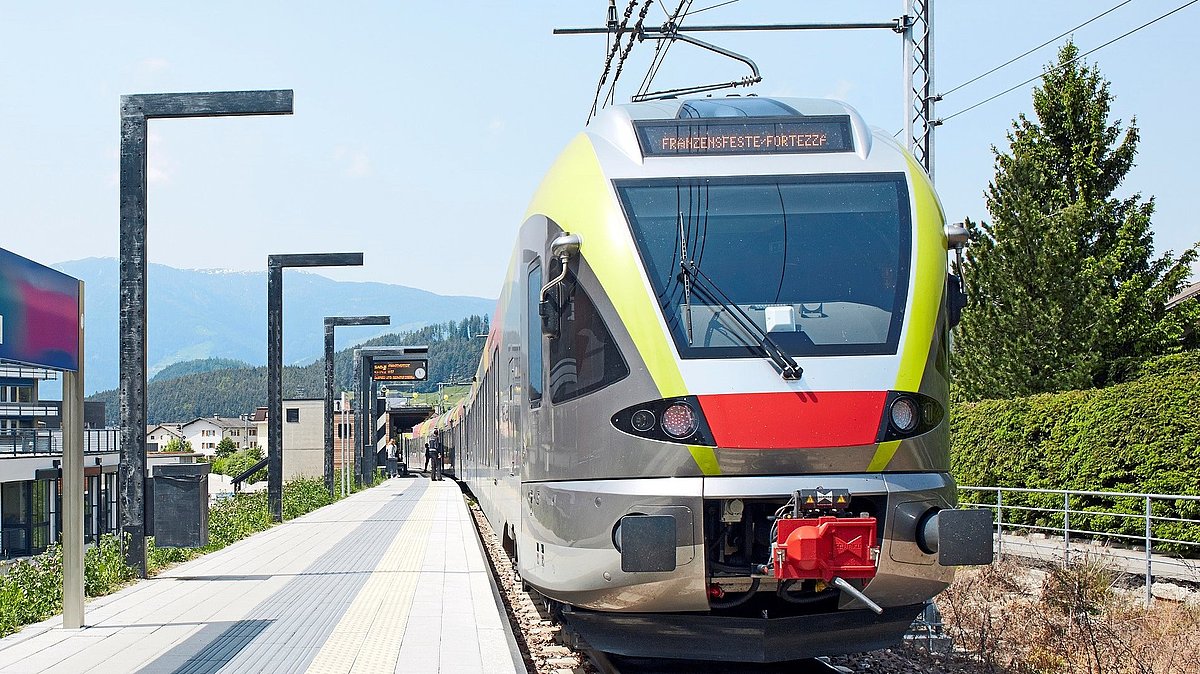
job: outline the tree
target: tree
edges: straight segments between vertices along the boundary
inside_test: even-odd
[[[230,456],[238,450],[237,444],[229,437],[223,437],[217,445],[215,449],[215,455],[219,458],[224,458]]]
[[[1170,251],[1154,259],[1151,223],[1155,200],[1136,194],[1123,198],[1112,196],[1133,167],[1139,136],[1135,118],[1122,135],[1120,120],[1109,122],[1111,94],[1097,67],[1078,60],[1078,49],[1069,41],[1046,71],[1033,97],[1036,122],[1020,114],[1007,135],[1010,146],[1006,153],[993,147],[996,173],[985,196],[992,223],[967,223],[972,238],[963,263],[970,297],[956,336],[955,370],[958,393],[967,399],[1014,397],[1047,391],[1096,387],[1115,382],[1140,360],[1179,348],[1180,321],[1166,316],[1165,301],[1182,287],[1196,254],[1196,246],[1174,259]]]
[[[217,458],[212,464],[212,472],[234,477],[247,470],[263,459],[262,449],[254,446],[240,451],[236,451],[224,457]],[[256,483],[266,479],[266,470],[258,470],[247,479],[247,483]]]
[[[192,446],[189,440],[173,437],[160,447],[160,452],[192,452]]]

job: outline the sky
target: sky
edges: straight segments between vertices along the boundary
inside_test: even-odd
[[[396,283],[441,293],[496,297],[527,202],[558,153],[584,127],[604,62],[605,36],[553,36],[556,27],[600,26],[607,4],[604,0],[529,0],[521,2],[212,2],[35,3],[0,0],[0,246],[43,263],[118,255],[119,98],[121,94],[290,88],[296,92],[293,116],[150,121],[148,260],[181,268],[263,270],[270,253],[364,251],[363,268],[316,270],[335,279]],[[1188,31],[1200,16],[1198,3],[1089,55],[1112,85],[1114,119],[1137,121],[1141,136],[1137,165],[1117,194],[1154,195],[1156,248],[1178,252],[1200,239],[1193,221],[1196,93],[1200,48]],[[765,81],[741,94],[830,97],[848,101],[873,125],[894,132],[902,130],[905,111],[900,37],[888,30],[862,31],[706,33],[701,38],[748,56],[759,65]],[[1186,0],[1014,0],[1005,3],[935,2],[934,90],[942,93],[1119,4],[1119,8],[1072,34],[1085,52],[1185,4]],[[992,146],[1006,147],[1005,135],[1017,114],[1030,114],[1034,82],[950,120],[935,130],[935,183],[950,221],[989,219],[982,196],[993,174]],[[902,13],[903,1],[824,2],[741,0],[687,17],[683,25],[889,21]],[[678,43],[653,81],[662,89],[736,79],[747,73],[745,65]],[[935,114],[944,118],[1041,73],[1065,37],[994,74],[946,95]],[[614,96],[624,103],[645,76],[654,44],[635,43]],[[674,0],[656,0],[646,22],[659,26]],[[693,11],[716,5],[722,0],[694,0]]]

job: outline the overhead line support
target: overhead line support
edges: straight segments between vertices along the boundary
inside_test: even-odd
[[[674,25],[668,28],[643,27],[642,32],[649,34],[654,33],[681,32],[730,32],[796,30],[848,30],[871,29],[887,29],[902,33],[904,27],[903,23],[907,16],[885,22],[845,23],[816,23],[721,25],[685,26]],[[553,30],[554,35],[563,35],[603,34],[615,32],[606,27],[597,28],[562,28]]]

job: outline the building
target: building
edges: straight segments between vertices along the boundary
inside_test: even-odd
[[[183,435],[180,424],[165,423],[147,427],[146,438],[146,451],[149,453],[162,451],[162,447],[166,446],[171,440],[183,440]]]
[[[40,401],[39,384],[57,379],[56,371],[25,366],[0,364],[0,559],[39,554],[60,537],[62,508],[59,479],[62,456],[61,401]],[[87,427],[84,432],[84,458],[85,540],[90,542],[117,529],[117,467],[119,463],[118,430]]]
[[[230,418],[215,416],[198,418],[180,425],[183,439],[190,443],[193,451],[208,455],[214,454],[220,441],[225,438],[233,440],[238,450],[258,446],[257,435],[257,427],[249,414],[238,418]]]
[[[282,439],[283,457],[283,480],[288,481],[297,477],[324,478],[324,399],[292,399],[283,401],[284,418]],[[334,456],[335,472],[341,470],[343,449],[352,463],[354,451],[354,418],[351,410],[343,412],[340,408],[340,401],[335,401],[335,411]],[[267,425],[268,411],[266,407],[258,407],[254,416],[254,421],[263,449],[267,446]]]
[[[1169,310],[1173,309],[1189,299],[1200,298],[1200,282],[1189,285],[1182,289],[1180,293],[1170,298],[1165,305],[1165,309]]]

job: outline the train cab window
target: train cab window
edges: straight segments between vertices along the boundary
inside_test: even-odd
[[[769,333],[773,341],[792,355],[815,356],[895,354],[897,350],[908,295],[912,229],[906,175],[899,173],[801,176],[759,176],[622,180],[615,183],[637,247],[680,355],[684,358],[749,358],[763,353],[758,333]],[[680,274],[682,256],[696,272]]]
[[[540,261],[535,261],[528,274],[527,295],[527,317],[526,326],[528,342],[527,346],[528,378],[528,396],[531,406],[539,406],[542,398],[543,380],[543,360],[541,323],[539,311],[540,295],[543,279],[542,269]]]
[[[626,377],[629,373],[628,367],[590,297],[579,285],[574,275],[569,272],[557,290],[560,303],[559,336],[550,340],[549,353],[550,368],[549,385],[552,401],[557,404],[594,392]],[[549,270],[557,275],[556,260]]]

